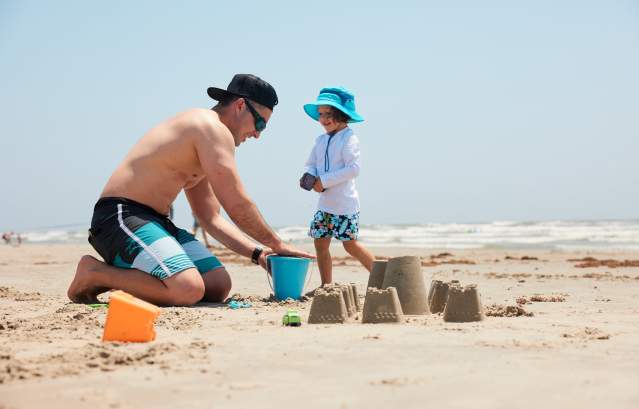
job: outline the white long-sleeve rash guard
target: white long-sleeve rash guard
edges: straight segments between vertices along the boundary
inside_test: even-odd
[[[320,178],[322,184],[326,190],[319,194],[318,209],[336,215],[348,215],[357,213],[360,209],[359,198],[354,179],[360,174],[360,154],[358,138],[348,126],[331,137],[328,133],[323,134],[318,137],[305,165],[305,171]]]

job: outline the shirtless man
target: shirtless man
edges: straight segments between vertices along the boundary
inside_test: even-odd
[[[119,289],[157,305],[191,305],[202,301],[223,302],[231,288],[231,278],[219,260],[188,232],[175,226],[168,217],[169,207],[183,188],[194,214],[206,232],[228,248],[265,268],[265,255],[273,253],[315,258],[309,254],[284,243],[266,223],[245,190],[239,177],[234,156],[236,147],[250,138],[259,138],[278,101],[275,91],[270,84],[253,75],[237,74],[226,89],[208,88],[208,95],[219,102],[212,110],[194,109],[180,114],[151,129],[131,150],[109,179],[95,207],[88,240],[105,261],[86,255],[81,258],[74,278],[68,289],[68,298],[77,303],[92,303],[97,301],[97,295],[111,289]],[[229,222],[220,215],[222,206],[235,224]],[[246,236],[267,247],[262,249]]]

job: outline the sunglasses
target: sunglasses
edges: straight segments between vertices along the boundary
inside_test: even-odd
[[[252,115],[254,119],[254,125],[257,132],[262,132],[266,127],[266,122],[265,120],[257,111],[245,97],[244,99],[245,103]]]

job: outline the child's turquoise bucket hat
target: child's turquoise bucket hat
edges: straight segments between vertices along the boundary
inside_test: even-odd
[[[354,95],[348,89],[341,87],[330,87],[326,88],[322,88],[315,103],[304,104],[304,111],[312,118],[317,121],[319,118],[318,107],[322,105],[327,105],[335,108],[346,114],[350,118],[348,122],[352,123],[364,121],[364,118],[356,112],[355,107]]]

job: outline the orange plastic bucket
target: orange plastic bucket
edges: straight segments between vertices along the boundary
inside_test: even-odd
[[[154,322],[160,313],[160,308],[154,305],[137,298],[125,292],[119,290],[111,293],[110,297],[109,306],[103,333],[102,341],[146,342],[154,340],[156,336],[154,328]]]

